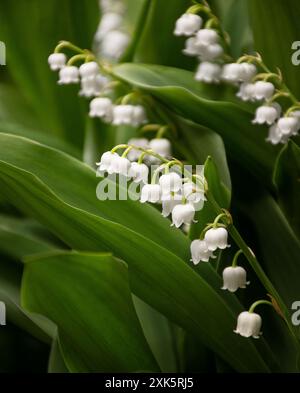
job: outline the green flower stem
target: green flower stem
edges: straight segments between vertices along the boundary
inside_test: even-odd
[[[165,167],[164,165],[160,165],[154,172],[152,176],[151,182],[152,186],[154,184],[156,184],[157,177],[159,174]]]
[[[238,258],[242,253],[243,255],[243,251],[241,249],[239,250],[238,250],[234,256],[232,263],[232,267],[236,267],[237,265]]]
[[[300,348],[300,344],[294,327],[291,323],[289,310],[284,303],[280,297],[278,293],[269,279],[261,267],[258,261],[253,253],[249,248],[236,228],[233,224],[227,226],[228,232],[238,246],[243,252],[249,263],[255,272],[258,278],[266,290],[276,301],[284,317],[286,323],[293,337],[296,341],[299,348]],[[222,210],[214,198],[210,191],[207,191],[206,194],[207,199],[211,206],[214,210],[216,214],[221,214]]]
[[[140,156],[138,160],[138,164],[142,164],[144,159],[147,154],[146,152],[143,152]]]
[[[77,62],[80,61],[85,61],[87,59],[88,55],[86,54],[78,54],[70,58],[68,62],[67,61],[67,66],[71,66]]]
[[[72,51],[77,52],[81,54],[85,53],[85,50],[82,49],[77,46],[76,46],[70,42],[66,41],[61,41],[56,47],[54,51],[54,53],[58,53],[62,50],[66,48],[67,49],[74,50]]]
[[[272,303],[272,302],[265,300],[259,300],[254,303],[253,303],[249,309],[249,313],[253,313],[256,307],[262,304],[268,305],[274,307]]]
[[[285,116],[289,116],[290,113],[296,110],[300,110],[300,104],[296,105],[294,105],[288,109],[285,113]]]
[[[147,154],[145,155],[150,155],[158,159],[164,163],[169,163],[169,160],[165,158],[151,150],[145,149],[138,146],[125,144],[121,144],[116,146],[110,151],[113,153],[120,149],[126,149],[130,146],[131,147],[135,150],[142,151],[140,152]]]
[[[159,131],[159,130],[162,126],[159,124],[148,124],[144,126],[140,129],[140,132],[144,133],[148,132]]]
[[[157,133],[156,136],[157,139],[163,138],[163,137],[170,129],[171,128],[167,125],[161,127],[160,128]]]
[[[227,219],[228,217],[228,215],[227,214],[223,212],[224,213],[220,213],[215,219],[212,225],[213,228],[217,228],[218,226],[218,224],[221,219],[226,217]]]
[[[121,157],[124,158],[126,158],[128,154],[133,148],[133,146],[128,146],[127,150],[126,148]]]

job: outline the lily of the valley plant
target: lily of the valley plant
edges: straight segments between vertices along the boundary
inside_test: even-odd
[[[8,317],[40,341],[52,344],[48,371],[81,372],[103,371],[290,372],[298,371],[299,329],[292,321],[293,302],[300,300],[299,281],[299,206],[299,160],[298,134],[300,127],[299,88],[292,85],[289,71],[274,62],[268,51],[281,50],[277,47],[265,49],[263,19],[254,25],[256,41],[240,43],[244,32],[236,32],[232,40],[223,27],[221,2],[174,0],[141,0],[135,12],[131,1],[101,1],[102,16],[89,50],[79,42],[60,41],[49,55],[47,74],[57,73],[57,95],[63,98],[53,113],[69,105],[63,116],[65,122],[73,116],[72,127],[59,142],[21,134],[14,132],[0,133],[0,183],[3,189],[5,224],[0,226],[0,249],[12,260],[23,260],[20,306],[14,303]],[[254,0],[249,12],[239,10],[249,30],[248,14],[268,15],[267,6]],[[99,184],[105,184],[115,190],[108,198],[97,198]],[[75,130],[80,127],[79,142],[75,144]],[[4,285],[5,301],[13,302]],[[22,318],[15,318],[16,307],[20,307]],[[14,245],[25,247],[16,253]],[[133,185],[136,191],[134,198],[130,191]],[[119,196],[125,190],[126,199]],[[45,98],[38,97],[36,105]]]

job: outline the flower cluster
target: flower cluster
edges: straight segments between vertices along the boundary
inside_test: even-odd
[[[103,154],[98,164],[100,173],[119,174],[127,177],[137,183],[141,183],[141,189],[140,202],[160,203],[162,206],[162,215],[165,217],[172,216],[172,226],[179,228],[184,224],[188,225],[192,223],[194,219],[196,210],[201,209],[205,200],[205,180],[203,176],[199,175],[186,174],[182,167],[182,163],[177,160],[173,160],[168,158],[171,152],[170,147],[170,142],[164,138],[148,140],[142,139],[131,140],[129,144],[117,146],[111,151]],[[154,160],[157,165],[149,181],[150,170],[147,164],[153,164]],[[116,151],[122,148],[126,149],[121,156]]]
[[[109,89],[109,79],[100,72],[99,64],[95,60],[87,61],[91,55],[82,53],[73,57],[66,63],[67,59],[64,53],[58,53],[50,54],[48,61],[50,68],[54,71],[59,71],[59,78],[58,83],[60,85],[81,83],[81,88],[78,95],[88,98],[93,98],[90,103],[90,108],[89,115],[93,118],[97,117],[108,123],[118,126],[121,125],[130,125],[134,127],[139,127],[147,122],[147,117],[145,109],[142,105],[130,105],[126,102],[122,102],[115,106],[111,98],[104,96]],[[86,61],[78,67],[73,65],[73,61],[84,60]]]
[[[124,31],[123,24],[123,17],[124,9],[123,5],[120,1],[116,0],[105,0],[100,3],[102,14],[101,20],[96,33],[95,40],[99,48],[99,53],[104,57],[111,60],[118,60],[122,56],[128,45],[130,40],[130,37],[128,33]]]
[[[177,20],[174,32],[175,35],[180,36],[188,36],[183,53],[189,56],[195,56],[199,58],[200,62],[196,75],[196,80],[208,83],[219,83],[222,69],[218,62],[218,61],[222,56],[224,52],[222,45],[220,43],[220,38],[216,30],[209,28],[201,28],[203,24],[203,20],[200,16],[193,13],[195,9],[193,6],[188,12],[184,14]]]
[[[224,54],[224,46],[226,43],[226,34],[221,30],[218,20],[209,7],[207,3],[191,6],[176,22],[174,34],[178,36],[188,36],[183,53],[189,56],[196,56],[201,61],[195,76],[196,80],[207,83],[215,83],[226,82],[238,87],[237,97],[243,101],[263,101],[262,105],[257,108],[253,124],[267,124],[269,127],[269,133],[266,140],[275,145],[279,143],[286,143],[289,138],[298,134],[300,127],[300,103],[296,100],[283,83],[280,75],[270,72],[259,56],[244,56],[236,62],[227,63],[226,61],[229,56]],[[287,109],[282,117],[282,107],[275,100],[283,95],[292,100],[293,106]],[[204,22],[202,17],[196,13],[203,13],[207,19],[205,26],[203,27]],[[258,73],[258,68],[264,72]],[[274,83],[270,82],[272,78]]]

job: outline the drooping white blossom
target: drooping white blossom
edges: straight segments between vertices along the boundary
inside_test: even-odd
[[[200,261],[204,262],[208,262],[210,258],[215,258],[212,251],[209,250],[205,241],[196,239],[197,240],[193,240],[190,247],[192,259],[191,260],[196,266]]]
[[[200,30],[196,33],[197,45],[198,43],[199,47],[205,47],[218,43],[219,37],[219,36],[216,30],[206,28]]]
[[[238,93],[236,94],[238,98],[239,98],[243,101],[255,101],[255,84],[253,83],[249,83],[245,82],[240,85],[240,87]]]
[[[299,120],[297,117],[293,116],[285,116],[287,117],[283,117],[278,120],[277,125],[279,130],[283,136],[291,136],[296,135],[300,127]]]
[[[191,203],[198,203],[201,201],[205,201],[206,199],[204,191],[204,188],[201,188],[198,186],[193,182],[190,181],[185,183],[184,182],[182,192],[185,198]]]
[[[238,317],[236,330],[235,328],[234,332],[244,337],[248,337],[259,338],[262,333],[261,332],[262,320],[259,314],[254,313],[254,312],[249,313],[251,312],[243,311]]]
[[[224,51],[221,45],[217,43],[215,44],[209,45],[205,47],[200,47],[199,52],[199,57],[200,61],[205,61],[210,62],[214,61],[218,59],[223,55]]]
[[[155,138],[149,141],[149,148],[155,152],[156,153],[164,157],[172,156],[171,155],[171,144],[169,140],[165,138]]]
[[[256,100],[266,100],[271,98],[274,93],[275,89],[275,87],[271,82],[261,81],[257,81],[254,85],[254,96]]]
[[[66,55],[63,53],[52,53],[48,58],[48,63],[51,69],[51,70],[55,71],[59,70],[64,67],[65,67],[67,58],[66,59]]]
[[[97,96],[102,93],[107,85],[108,81],[108,79],[100,74],[99,74],[94,77],[90,77],[81,79],[81,89],[79,93],[79,95],[84,97],[89,98]]]
[[[161,194],[161,190],[159,185],[157,184],[146,184],[142,189],[141,195],[140,202],[143,203],[147,202],[156,203],[160,201]]]
[[[168,217],[172,212],[175,206],[176,206],[182,203],[182,195],[177,193],[173,193],[173,194],[166,195],[162,195],[161,199],[162,203],[162,216],[164,217]]]
[[[284,141],[283,136],[280,129],[278,128],[278,124],[276,123],[269,128],[268,138],[267,136],[266,141],[272,143],[270,144],[276,145],[283,142]]]
[[[121,31],[115,30],[108,32],[105,36],[105,37],[101,42],[100,49],[104,57],[106,57],[113,60],[117,60],[122,56],[126,49],[129,43],[130,39],[129,35]]]
[[[176,21],[176,25],[175,27],[174,34],[177,36],[190,36],[197,32],[201,27],[203,22],[202,18],[198,15],[190,13],[185,13]]]
[[[278,104],[274,103],[275,104],[268,105],[264,105],[257,108],[255,117],[253,121],[251,122],[254,124],[263,124],[265,123],[269,125],[272,125],[280,115],[281,109],[281,108]]]
[[[206,62],[202,62],[199,66],[195,76],[196,81],[201,81],[207,83],[219,83],[220,81],[221,74],[222,70],[221,66],[215,63]]]
[[[129,177],[129,173],[131,166],[131,162],[125,157],[124,157],[117,155],[112,161],[110,168],[109,168],[111,173],[122,175],[128,177]]]
[[[113,173],[112,168],[112,164],[114,160],[118,157],[118,155],[117,153],[113,153],[110,151],[103,153],[103,155],[102,155],[99,163],[96,164],[100,167],[99,168],[100,173],[102,173],[107,172],[111,174]]]
[[[74,84],[79,82],[79,69],[75,66],[66,66],[62,68],[61,68],[59,73],[59,77],[58,84],[62,85],[69,84]]]
[[[161,176],[159,180],[159,183],[161,187],[162,194],[166,195],[170,195],[173,192],[177,193],[181,190],[182,186],[182,179],[180,175],[174,172],[170,172]]]
[[[90,107],[89,116],[92,117],[98,117],[102,119],[107,122],[110,122],[112,119],[113,109],[113,105],[112,101],[108,98],[104,97],[97,97],[99,98],[94,98],[90,103]]]
[[[214,251],[219,248],[220,249],[224,249],[228,247],[228,242],[227,244],[228,237],[228,233],[226,229],[222,227],[217,227],[219,228],[212,228],[206,231],[204,239],[205,241],[209,250]]]
[[[123,22],[123,18],[121,14],[114,12],[105,12],[102,17],[96,33],[96,39],[100,41],[100,40],[104,39],[107,34],[111,31],[115,30],[119,30],[121,27]]]
[[[246,274],[247,274],[245,269],[239,266],[231,266],[224,269],[222,274],[223,278],[223,285],[222,289],[227,290],[231,292],[235,292],[236,291],[240,288],[246,288],[246,287],[249,283],[246,278]]]
[[[172,211],[172,225],[173,225],[177,228],[178,228],[183,224],[191,224],[194,218],[195,214],[195,210],[192,204],[186,203],[187,204],[182,204],[176,205]]]
[[[90,61],[92,62],[83,63],[79,68],[79,73],[82,79],[90,78],[94,78],[99,72],[99,68],[98,64],[94,61]]]
[[[143,183],[147,184],[148,183],[149,169],[146,164],[141,163],[133,162],[129,170],[129,177],[132,178],[133,181],[137,183]]]

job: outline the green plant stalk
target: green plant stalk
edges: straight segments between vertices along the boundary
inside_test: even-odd
[[[271,282],[261,267],[257,259],[244,240],[237,229],[233,224],[230,224],[226,227],[229,233],[235,242],[243,252],[249,263],[255,272],[258,278],[264,287],[268,292],[276,301],[284,317],[284,319],[300,351],[300,343],[298,339],[297,335],[292,324],[291,324],[289,311]],[[218,215],[223,213],[223,211],[214,198],[208,189],[206,193],[207,200]]]

